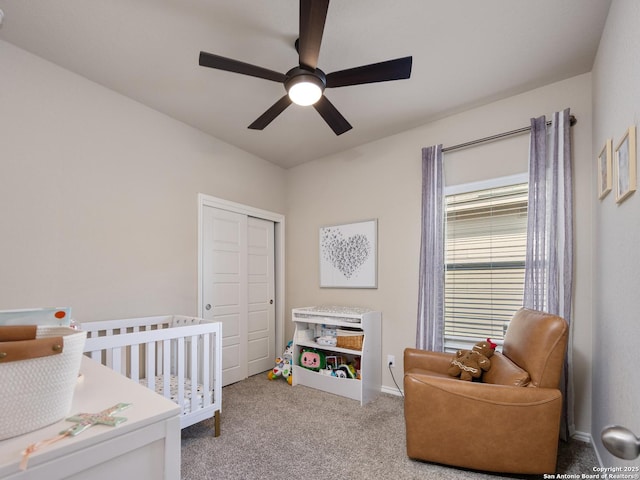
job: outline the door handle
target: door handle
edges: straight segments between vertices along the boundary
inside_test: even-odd
[[[604,445],[609,452],[617,457],[628,460],[635,460],[640,454],[640,439],[632,432],[626,428],[618,425],[613,425],[603,429],[601,436]]]
[[[212,307],[211,304],[206,304],[205,308],[208,312],[209,309],[210,311]]]

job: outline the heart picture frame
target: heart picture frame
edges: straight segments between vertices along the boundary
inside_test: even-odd
[[[320,287],[327,288],[377,288],[377,219],[353,223],[321,227],[319,234],[320,258]]]

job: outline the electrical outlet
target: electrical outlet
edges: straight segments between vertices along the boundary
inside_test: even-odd
[[[395,367],[395,356],[393,355],[387,355],[387,363],[389,367]]]

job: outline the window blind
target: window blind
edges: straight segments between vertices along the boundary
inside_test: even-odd
[[[454,348],[465,348],[459,344],[466,341],[471,344],[488,337],[495,341],[503,339],[506,326],[516,310],[522,306],[527,222],[528,183],[512,185],[446,196],[445,287],[445,345]]]

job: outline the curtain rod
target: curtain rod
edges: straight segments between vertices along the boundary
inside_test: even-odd
[[[443,153],[465,148],[472,146],[497,140],[504,138],[522,134],[530,131],[532,127],[528,126],[514,130],[497,134],[479,139],[474,140],[460,144],[444,148],[442,150]],[[577,122],[577,118],[573,115],[569,115],[570,122],[570,126],[574,126]],[[549,126],[553,123],[551,121],[547,121],[545,125]]]

